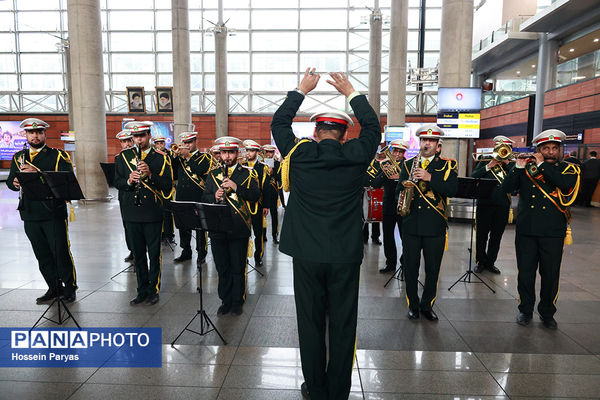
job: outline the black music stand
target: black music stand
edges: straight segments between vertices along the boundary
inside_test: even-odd
[[[469,261],[468,270],[451,285],[448,289],[450,291],[458,282],[471,283],[482,283],[495,294],[497,292],[485,282],[481,278],[478,274],[472,271],[473,251],[473,233],[475,229],[475,211],[476,205],[475,200],[490,197],[497,183],[498,182],[494,179],[463,177],[458,177],[458,190],[455,198],[461,198],[472,199],[471,227],[470,242],[470,246],[467,250],[469,254]],[[471,275],[472,275],[480,281],[471,281]]]
[[[73,171],[52,171],[48,172],[42,171],[40,172],[17,172],[16,176],[23,190],[24,195],[33,200],[61,200],[68,201],[85,199]],[[31,329],[35,329],[43,318],[60,326],[70,318],[80,330],[80,326],[61,297],[57,296],[48,307],[36,322]],[[58,321],[45,316],[55,303],[57,305],[58,313]],[[57,289],[61,286],[58,274],[56,270]],[[63,312],[62,307],[67,315],[63,319]],[[57,254],[57,245],[55,241],[55,254]]]
[[[215,204],[199,203],[187,201],[171,201],[167,207],[173,212],[175,223],[178,229],[187,229],[194,230],[201,229],[213,232],[231,232],[233,223],[230,210],[228,206],[223,204]],[[192,318],[171,343],[172,348],[178,339],[185,331],[189,331],[198,335],[203,336],[214,330],[226,346],[226,341],[209,317],[203,307],[202,272],[202,268],[198,268],[198,275],[199,284],[197,290],[199,297],[199,308],[196,313]],[[196,331],[189,328],[192,322],[200,315],[200,332]]]
[[[109,187],[115,187],[115,176],[116,170],[115,163],[102,163],[101,161],[100,165],[103,172],[105,176],[107,183]]]

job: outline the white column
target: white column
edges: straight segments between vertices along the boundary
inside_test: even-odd
[[[175,141],[180,142],[179,135],[182,132],[191,130],[191,95],[190,72],[190,54],[189,33],[188,0],[172,0],[172,20],[173,76],[173,100],[174,122],[174,135]]]
[[[216,111],[215,121],[216,123],[216,137],[228,136],[228,103],[227,80],[227,28],[223,20],[223,7],[222,0],[219,0],[218,6],[219,8],[219,19],[214,31],[215,37],[215,66],[216,70],[215,83],[216,97],[215,95]]]
[[[387,125],[392,126],[401,126],[405,125],[406,96],[407,62],[408,7],[408,2],[404,0],[392,0],[391,9],[390,43],[389,58],[389,79]]]

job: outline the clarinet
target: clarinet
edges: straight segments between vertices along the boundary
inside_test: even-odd
[[[142,204],[141,193],[140,193],[143,186],[142,181],[144,177],[144,175],[140,175],[140,177],[136,183],[135,188],[134,197],[135,205],[137,206],[141,206]],[[141,161],[141,148],[137,145],[133,147],[133,148],[136,158],[136,171],[140,172],[138,168],[137,167]]]
[[[224,177],[223,180],[227,178],[228,178],[228,170],[229,166],[227,162],[223,162],[222,168],[223,176]],[[220,201],[220,204],[225,204],[226,202],[226,198],[230,190],[231,189],[224,189],[225,192],[224,195]]]
[[[27,151],[27,143],[26,141],[23,145],[23,149],[22,147],[23,152],[20,157],[20,162],[19,169],[21,172],[25,164],[25,151]],[[21,185],[19,185],[19,200],[17,210],[22,211],[24,207],[23,202],[23,190]]]

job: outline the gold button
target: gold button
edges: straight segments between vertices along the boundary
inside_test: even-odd
[[[544,207],[543,205],[542,209],[546,209],[545,205]]]
[[[531,205],[532,210],[534,207],[534,205]]]
[[[535,198],[535,195],[532,195],[532,198]]]
[[[535,185],[532,185],[532,188],[535,188]]]
[[[417,207],[420,209],[423,207],[419,206]]]

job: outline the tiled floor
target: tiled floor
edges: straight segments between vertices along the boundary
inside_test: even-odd
[[[436,306],[440,322],[408,321],[403,283],[395,280],[386,288],[382,287],[390,276],[377,273],[384,261],[382,246],[367,244],[361,275],[357,353],[350,399],[388,400],[407,399],[469,399],[600,398],[600,210],[575,208],[573,224],[574,245],[565,248],[557,315],[558,331],[544,330],[538,318],[526,329],[515,324],[517,309],[514,227],[507,227],[497,265],[503,272],[499,276],[483,273],[482,278],[496,290],[496,295],[480,283],[459,283],[449,292],[448,287],[466,270],[468,261],[469,224],[451,224],[449,248],[443,262]],[[161,299],[158,305],[131,307],[128,302],[135,294],[135,274],[124,272],[112,277],[127,266],[122,260],[126,252],[117,201],[77,206],[77,221],[70,225],[70,235],[80,288],[78,299],[70,308],[82,326],[160,326],[163,331],[163,368],[157,369],[82,368],[78,369],[0,369],[0,399],[163,399],[168,398],[272,400],[300,399],[299,387],[303,381],[294,306],[291,258],[279,253],[272,241],[266,243],[264,278],[253,272],[248,276],[248,295],[242,316],[216,316],[219,301],[216,295],[217,276],[210,255],[202,273],[206,311],[230,344],[225,347],[214,333],[202,338],[185,332],[174,349],[168,345],[194,314],[198,305],[196,261],[173,265],[174,252],[164,247]],[[0,241],[3,249],[0,259],[0,326],[31,326],[44,309],[33,300],[46,290],[16,210],[17,196],[3,186],[0,192]]]

